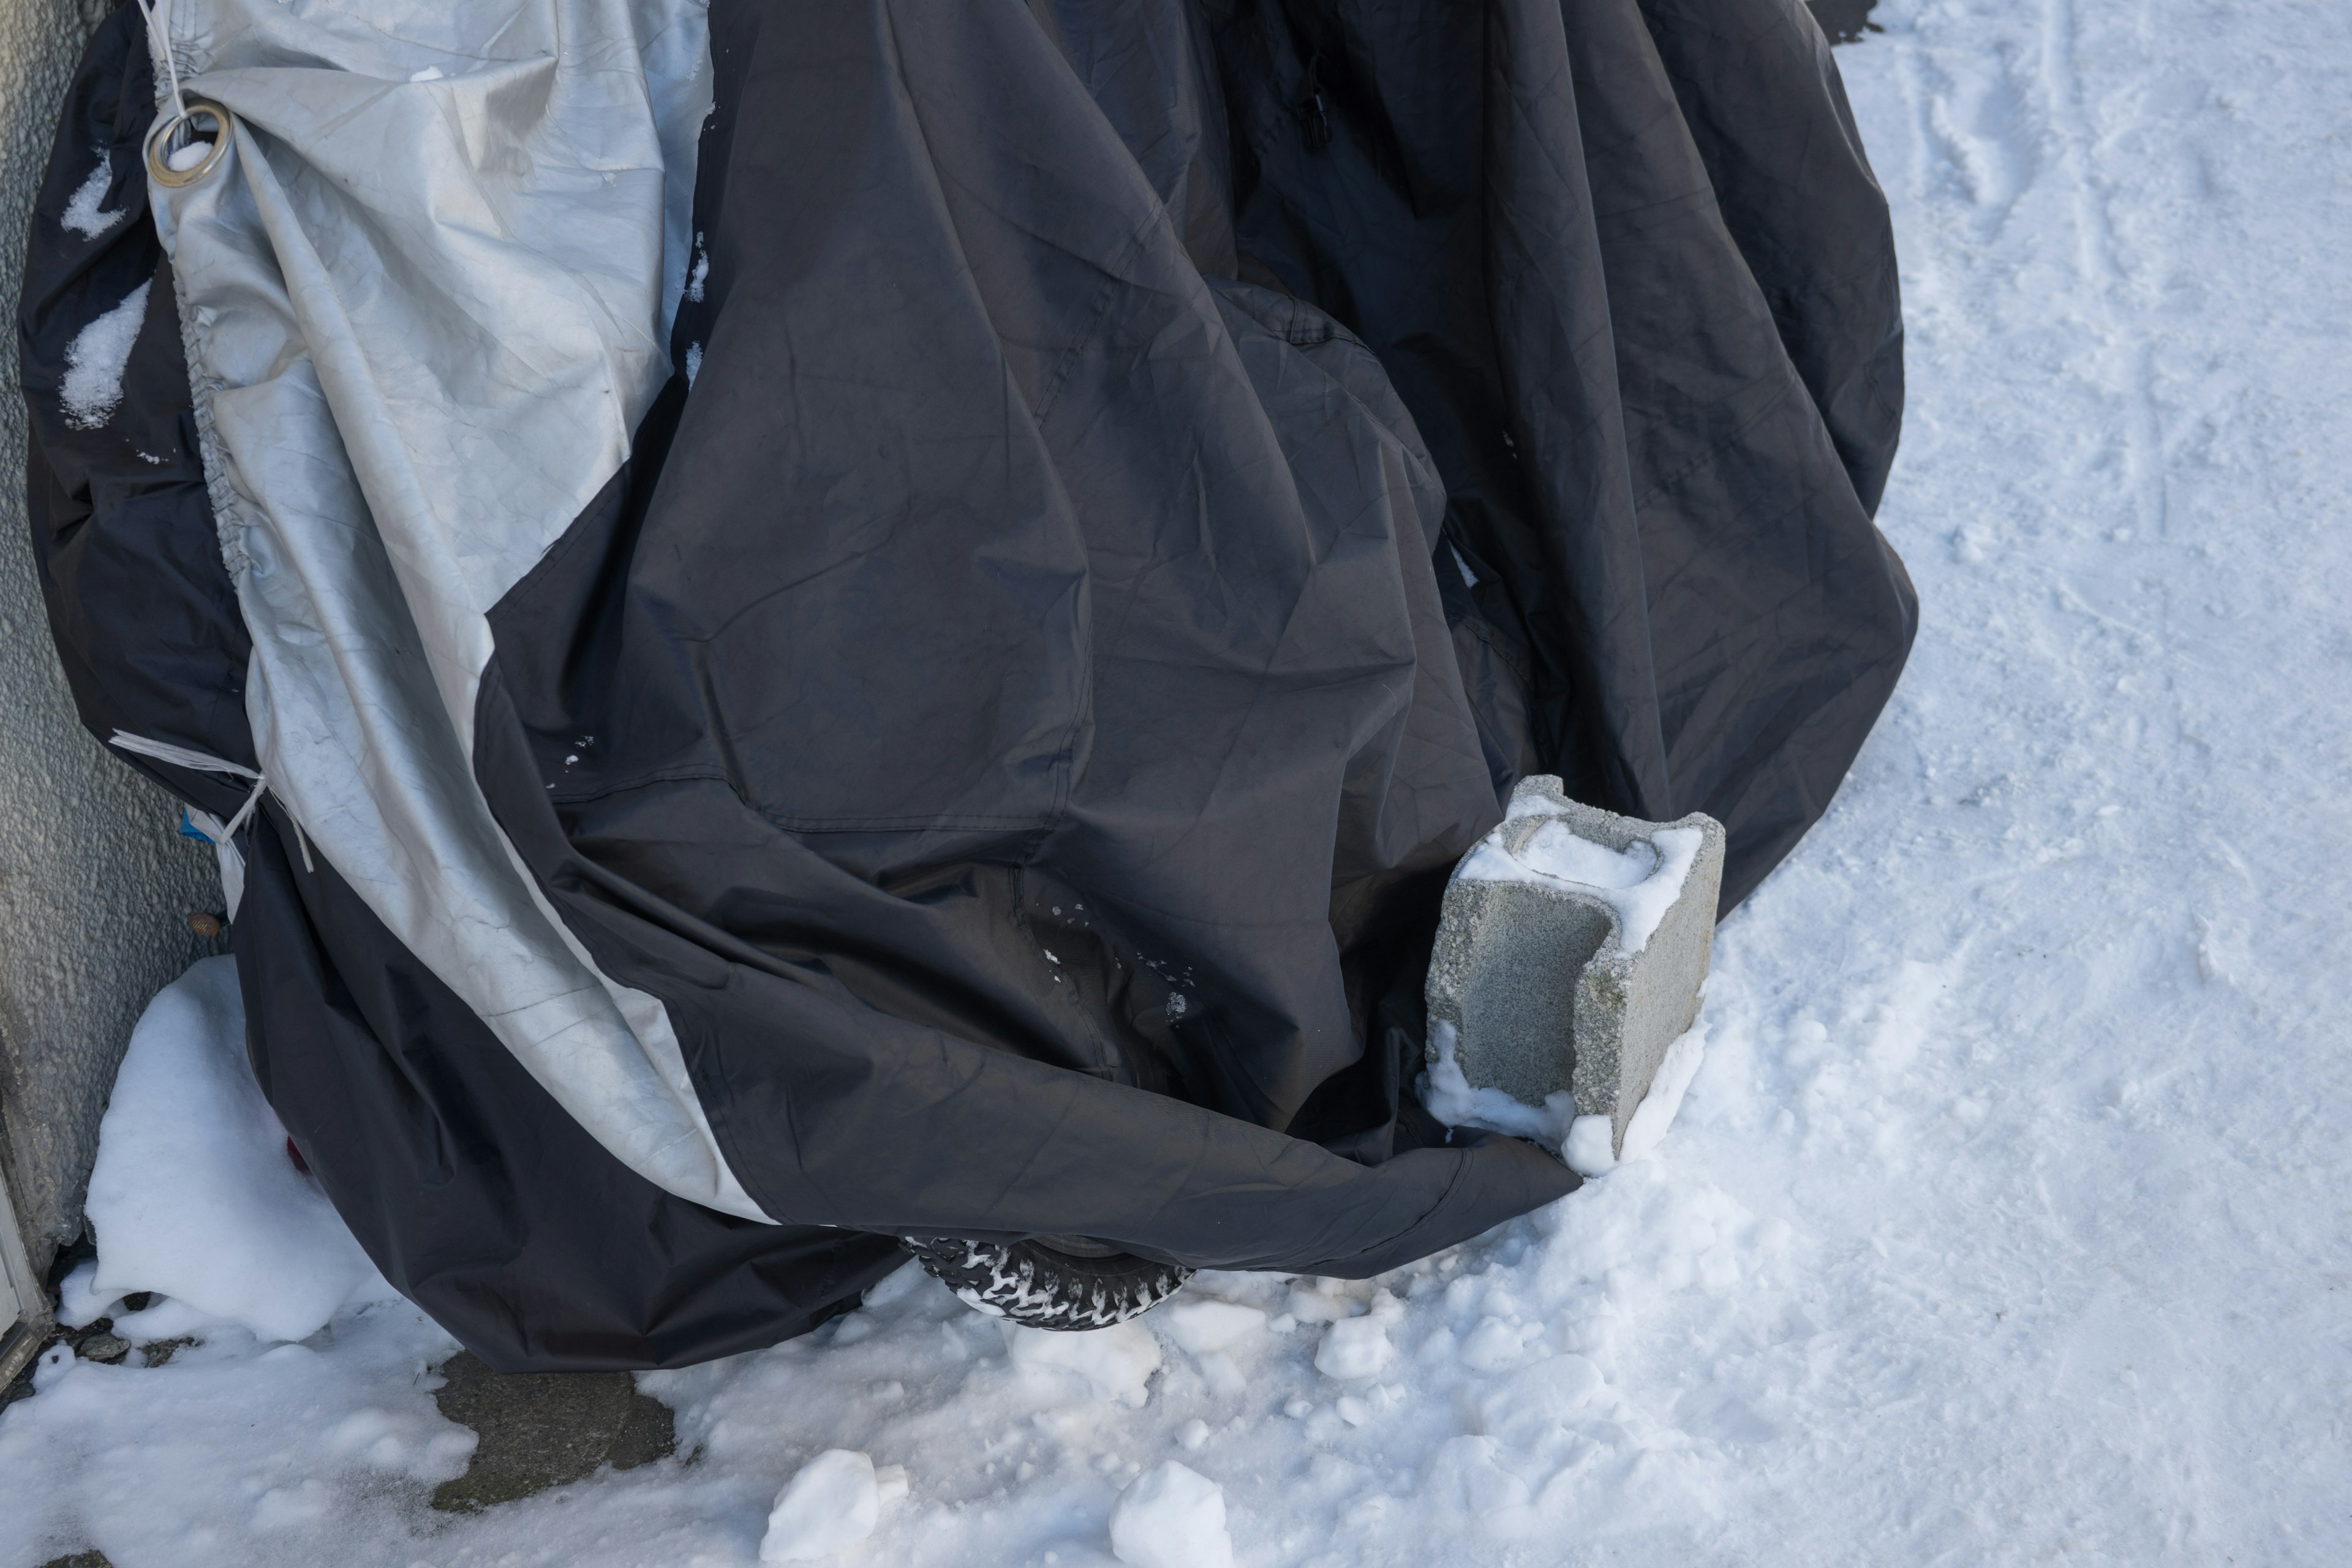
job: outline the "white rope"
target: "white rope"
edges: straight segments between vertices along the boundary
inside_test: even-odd
[[[137,0],[150,37],[152,48],[163,63],[175,117],[185,118],[187,109],[181,89],[169,39],[150,0]]]
[[[215,845],[226,847],[254,816],[269,786],[265,773],[248,767],[191,749],[139,736],[117,730],[109,743],[123,750],[193,771],[225,774],[253,781],[253,787],[240,809],[223,826]],[[316,871],[306,837],[298,820],[294,821],[294,831],[306,871]]]

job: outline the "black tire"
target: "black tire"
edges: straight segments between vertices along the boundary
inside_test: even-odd
[[[923,1267],[976,1310],[1031,1327],[1056,1331],[1085,1331],[1108,1327],[1141,1314],[1176,1292],[1192,1274],[1192,1269],[1105,1249],[1083,1257],[1034,1240],[1009,1243],[904,1237],[902,1241]]]

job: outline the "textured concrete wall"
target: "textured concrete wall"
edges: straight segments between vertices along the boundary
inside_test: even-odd
[[[191,935],[185,915],[218,905],[211,851],[175,835],[176,810],[163,795],[104,752],[78,724],[50,638],[33,566],[23,496],[25,413],[16,385],[15,325],[29,208],[50,149],[58,101],[89,30],[109,7],[100,0],[0,0],[0,287],[5,290],[9,368],[0,379],[0,1152],[36,1268],[81,1229],[80,1207],[100,1117],[129,1031],[148,997],[213,945]]]

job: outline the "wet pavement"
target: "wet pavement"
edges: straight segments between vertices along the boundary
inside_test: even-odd
[[[466,1474],[436,1489],[431,1507],[441,1511],[473,1511],[582,1479],[608,1464],[614,1469],[629,1469],[667,1456],[677,1447],[671,1410],[658,1401],[639,1393],[626,1372],[496,1374],[471,1353],[461,1352],[437,1369],[446,1384],[434,1396],[442,1415],[475,1431],[481,1438]]]

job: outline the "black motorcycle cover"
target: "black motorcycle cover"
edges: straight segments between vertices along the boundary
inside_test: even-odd
[[[1796,0],[1494,0],[1369,8],[1305,0],[860,0],[791,7],[715,0],[708,16],[713,102],[694,165],[692,261],[673,301],[672,373],[596,498],[495,605],[471,718],[471,778],[530,878],[603,977],[659,1001],[716,1145],[757,1215],[692,1202],[616,1158],[338,868],[331,830],[269,800],[251,832],[234,933],[257,1074],[311,1168],[391,1280],[502,1369],[679,1364],[805,1331],[904,1258],[897,1236],[1081,1234],[1186,1265],[1367,1275],[1453,1244],[1572,1190],[1578,1178],[1532,1144],[1439,1126],[1416,1100],[1424,973],[1444,879],[1523,773],[1559,773],[1580,798],[1654,820],[1703,809],[1729,829],[1725,908],[1750,891],[1823,811],[1895,681],[1916,622],[1908,580],[1872,522],[1900,424],[1901,331],[1891,233],[1824,40]],[[134,5],[101,29],[70,92],[35,220],[20,321],[36,547],[59,653],[85,721],[256,765],[247,689],[255,643],[216,531],[219,487],[139,144],[156,114],[155,72]],[[110,411],[68,386],[81,334],[152,284]],[[236,780],[131,757],[185,801],[226,818],[244,796]]]

